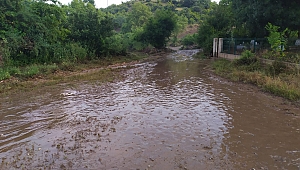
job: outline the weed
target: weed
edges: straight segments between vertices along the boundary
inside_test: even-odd
[[[60,68],[55,64],[51,64],[53,65],[39,65],[39,69],[40,73],[45,74],[49,74],[54,73]]]
[[[234,63],[239,66],[242,65],[249,65],[257,62],[258,60],[251,51],[247,50],[245,51],[241,54],[241,58],[240,58],[236,60],[235,61]]]
[[[300,98],[300,91],[299,87],[296,87],[295,85],[287,83],[288,82],[283,81],[279,78],[269,78],[269,77],[265,80],[267,80],[263,87],[263,89],[278,96],[280,96],[286,98],[290,100],[299,100]]]
[[[24,72],[23,70],[22,76],[26,78],[31,78],[38,74],[39,74],[39,69],[38,65],[33,65],[25,67]]]
[[[217,74],[221,74],[221,75],[225,73],[226,74],[227,72],[231,72],[233,71],[232,68],[233,68],[232,66],[232,62],[228,60],[224,59],[218,59],[220,60],[215,60],[217,61],[213,62],[213,67],[215,70]]]
[[[67,61],[63,62],[59,65],[60,70],[67,71],[74,71],[75,67],[75,63],[74,62],[70,62]]]
[[[8,79],[12,76],[16,76],[21,74],[21,72],[19,68],[15,67],[3,67],[5,68],[0,68],[0,81],[3,80]]]
[[[21,75],[21,73],[20,68],[12,66],[13,67],[9,67],[7,68],[10,75],[12,76],[16,76]]]
[[[10,74],[9,73],[6,69],[0,68],[0,81],[10,78]]]
[[[300,85],[299,81],[300,79],[300,75],[287,66],[283,62],[275,61],[272,65],[268,66],[264,66],[258,62],[253,63],[249,65],[244,65],[240,66],[233,62],[224,59],[220,59],[215,61],[212,66],[217,74],[230,79],[234,81],[239,81],[256,85],[260,87],[266,91],[271,93],[285,98],[291,100],[295,101],[300,100]],[[293,70],[298,70],[297,68]]]

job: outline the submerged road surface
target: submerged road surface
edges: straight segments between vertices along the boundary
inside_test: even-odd
[[[191,55],[196,51],[179,51],[161,60],[136,65],[132,68],[122,69],[120,77],[112,82],[105,83],[91,82],[78,82],[74,84],[63,84],[10,96],[0,99],[0,169],[133,169],[189,169],[193,170],[222,169],[287,169],[300,170],[300,119],[298,115],[300,111],[282,100],[260,92],[252,86],[231,83],[212,75],[207,69],[208,62],[192,59]]]

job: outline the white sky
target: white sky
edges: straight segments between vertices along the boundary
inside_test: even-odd
[[[121,4],[121,2],[125,2],[130,0],[95,0],[96,6],[98,8],[106,8],[107,6],[107,2],[108,4],[108,6],[114,4],[119,5],[117,4]],[[72,1],[73,0],[59,0],[61,3],[66,5]],[[213,0],[211,1],[219,2],[219,0]]]

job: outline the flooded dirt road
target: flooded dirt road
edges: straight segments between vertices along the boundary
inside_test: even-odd
[[[208,61],[202,61],[190,58],[194,51],[180,51],[161,60],[146,63],[138,64],[131,68],[119,70],[121,75],[118,79],[107,83],[100,83],[96,81],[88,81],[57,85],[15,95],[11,95],[0,99],[0,169],[193,169],[265,169],[300,169],[300,110],[281,99],[263,93],[251,86],[231,83],[212,75],[207,69]]]

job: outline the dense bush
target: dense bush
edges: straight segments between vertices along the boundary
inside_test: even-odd
[[[95,55],[100,56],[103,50],[103,43],[105,38],[111,35],[113,27],[112,18],[105,14],[97,10],[93,4],[80,1],[74,1],[68,6],[61,6],[54,4],[50,4],[43,1],[20,0],[15,2],[11,0],[7,0],[4,2],[0,2],[0,9],[1,13],[0,22],[0,54],[5,65],[25,66],[34,64],[59,63],[66,61],[70,61],[75,62],[85,60],[88,55],[93,56]]]
[[[194,35],[188,35],[184,37],[181,41],[181,44],[187,46],[191,46],[197,44],[197,34],[192,34]]]

